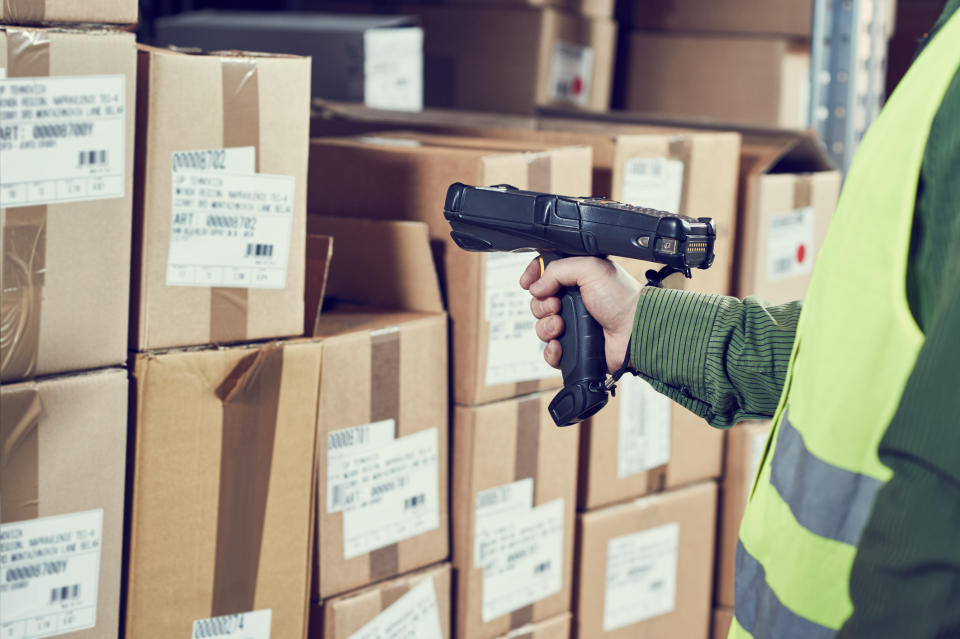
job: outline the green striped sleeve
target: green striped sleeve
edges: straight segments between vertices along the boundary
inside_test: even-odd
[[[801,306],[799,301],[772,307],[758,298],[748,297],[742,301],[731,297],[648,287],[643,292],[637,305],[631,344],[631,362],[634,369],[657,390],[719,428],[725,428],[743,420],[771,417],[775,411],[785,379]]]

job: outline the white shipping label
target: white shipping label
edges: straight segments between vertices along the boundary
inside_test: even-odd
[[[443,639],[437,599],[433,579],[427,578],[410,590],[359,630],[351,634],[348,639]]]
[[[474,565],[483,571],[482,602],[482,619],[484,623],[533,603],[561,591],[563,575],[563,547],[564,499],[557,499],[535,507],[523,507],[528,501],[532,503],[532,479],[527,479],[529,487],[519,482],[481,492],[477,496],[474,538]]]
[[[641,207],[682,214],[680,207],[683,191],[684,165],[680,160],[665,158],[628,158],[624,165],[623,198],[625,203]]]
[[[197,620],[194,621],[191,639],[270,639],[272,616],[272,609],[264,609],[255,611]]]
[[[423,30],[418,27],[399,27],[370,29],[364,32],[364,104],[373,108],[394,110],[419,111],[423,106]]]
[[[589,104],[590,100],[594,61],[594,52],[591,47],[562,42],[558,42],[555,46],[551,63],[548,95],[551,100],[559,100],[572,102],[579,105],[585,106]]]
[[[610,631],[670,612],[675,608],[677,576],[678,523],[672,523],[614,538],[608,542],[603,627],[604,631]]]
[[[256,149],[252,146],[180,151],[172,153],[171,162],[171,171],[196,170],[217,171],[237,173],[256,173]]]
[[[787,278],[812,273],[814,258],[814,223],[815,217],[813,207],[803,207],[786,213],[776,214],[771,217],[768,229],[767,246],[767,279],[772,282]]]
[[[124,197],[125,191],[126,157],[126,80],[124,75],[0,78],[0,208]]]
[[[328,475],[328,513],[332,508],[343,512],[344,559],[349,559],[438,528],[439,524],[439,457],[437,428],[425,429],[409,435],[387,441],[384,434],[385,429],[381,425],[370,433],[370,439],[357,446],[327,451]]]
[[[540,341],[535,332],[535,319],[530,309],[530,294],[520,287],[519,280],[528,264],[534,259],[536,253],[487,253],[485,257],[485,318],[489,325],[489,337],[485,378],[486,386],[555,377],[560,373],[545,362],[543,352],[546,345]]]
[[[166,284],[172,286],[207,286],[248,288],[284,288],[286,280],[292,225],[294,197],[294,180],[292,176],[196,170],[179,170],[172,173],[172,218],[170,248],[168,256]]]
[[[103,510],[97,509],[0,525],[0,636],[4,639],[35,639],[70,633],[95,626],[98,596]]]
[[[367,486],[363,470],[366,460],[379,449],[394,442],[396,428],[394,418],[329,432],[327,436],[327,488],[326,513],[332,513],[347,510],[356,506],[362,499]]]
[[[670,461],[670,446],[672,407],[672,401],[667,397],[659,393],[648,383],[640,377],[625,376],[620,380],[616,398],[619,404],[618,457],[618,475],[620,479],[666,464]]]

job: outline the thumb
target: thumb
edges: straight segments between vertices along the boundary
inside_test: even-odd
[[[554,261],[548,264],[540,278],[529,286],[529,290],[532,295],[539,298],[555,296],[562,287],[579,286],[602,266],[602,260],[594,257],[571,257]]]

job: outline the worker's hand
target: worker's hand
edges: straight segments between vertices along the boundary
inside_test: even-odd
[[[541,276],[539,260],[535,259],[527,268],[519,283],[532,294],[531,310],[538,319],[536,330],[538,337],[547,343],[543,358],[553,367],[559,367],[561,356],[561,345],[557,339],[564,332],[560,300],[556,295],[561,287],[579,286],[583,301],[587,309],[604,330],[606,359],[609,372],[615,372],[622,366],[633,325],[635,311],[642,288],[641,284],[620,267],[608,260],[594,257],[571,257],[550,262]]]

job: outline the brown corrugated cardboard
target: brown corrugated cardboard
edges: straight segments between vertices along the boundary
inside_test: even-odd
[[[748,35],[778,35],[800,37],[807,37],[811,35],[812,0],[767,0],[763,2],[752,2],[748,0],[724,0],[720,2],[701,2],[697,0],[628,0],[619,7],[618,18],[634,28],[683,32],[741,33]]]
[[[211,50],[244,50],[307,55],[319,62],[313,66],[312,91],[313,96],[342,100],[353,100],[388,109],[419,110],[423,103],[423,32],[415,18],[409,16],[371,15],[343,15],[316,13],[265,11],[228,11],[207,9],[158,18],[155,23],[155,39],[158,44],[195,47]]]
[[[575,511],[578,426],[556,428],[546,409],[552,394],[544,393],[473,407],[454,407],[452,483],[456,634],[461,639],[490,638],[570,610],[573,554],[573,524]],[[525,551],[519,560],[507,559],[522,546]]]
[[[371,221],[311,216],[310,227],[332,237],[334,248],[323,311],[318,315],[312,332],[324,342],[324,369],[321,375],[318,432],[321,461],[316,506],[318,514],[314,596],[323,599],[446,559],[449,553],[448,474],[448,371],[446,323],[424,223]]]
[[[238,53],[204,56],[142,46],[139,54],[138,117],[134,252],[134,310],[131,322],[131,345],[138,350],[212,343],[227,343],[299,334],[303,325],[305,213],[310,60],[306,58]],[[262,198],[271,203],[270,212],[256,211],[247,203]],[[197,183],[197,196],[219,189],[207,202],[191,196],[190,188]],[[225,210],[240,212],[234,216],[217,213]]]
[[[126,370],[109,369],[97,372],[49,378],[39,381],[0,386],[0,443],[4,452],[0,460],[0,528],[3,540],[4,590],[0,595],[3,611],[0,631],[4,636],[23,637],[29,631],[59,630],[79,639],[103,639],[117,636],[121,573],[128,386]],[[19,569],[42,568],[40,561],[55,563],[62,572],[41,577],[10,577]],[[72,552],[66,543],[43,541],[59,535],[89,552]],[[69,599],[72,615],[64,614],[59,599]]]
[[[79,2],[72,0],[6,0],[0,4],[0,24],[81,23],[131,24],[138,22],[138,2],[134,0],[102,0]]]
[[[640,378],[628,376],[620,380],[616,394],[602,410],[581,427],[579,505],[581,509],[593,509],[616,502],[720,476],[723,450],[723,431],[712,428],[701,418],[653,390],[651,386]]]
[[[608,637],[620,639],[650,639],[662,637],[706,638],[710,630],[711,595],[717,489],[712,481],[581,514],[578,518],[577,588],[574,613],[579,637]]]
[[[757,295],[774,304],[804,298],[816,257],[823,242],[839,196],[842,177],[832,166],[820,144],[809,135],[745,134],[741,158],[740,198],[735,289],[737,296]]]
[[[715,608],[713,612],[712,630],[711,639],[727,639],[728,633],[734,617],[734,611],[730,608]]]
[[[306,634],[316,459],[316,424],[322,345],[317,339],[296,342],[204,350],[186,350],[138,355],[135,364],[136,402],[134,431],[135,445],[125,636],[148,639],[195,635],[198,629],[221,627],[217,617],[242,614],[250,627],[267,620],[271,636],[297,638]]]
[[[715,596],[716,605],[730,607],[734,605],[734,584],[737,544],[740,525],[756,470],[764,454],[770,430],[770,421],[742,422],[726,432],[725,471],[720,487]]]
[[[0,228],[3,323],[0,329],[0,377],[4,382],[74,370],[121,364],[126,360],[129,283],[136,58],[134,35],[101,29],[26,29],[0,26],[0,69],[5,69],[11,92],[17,78],[37,78],[27,85],[44,89],[45,95],[22,93],[20,99],[7,97],[1,110],[5,127],[20,131],[18,139],[4,138],[2,152]],[[90,100],[91,107],[74,105],[69,116],[79,135],[40,140],[47,151],[38,150],[35,137],[67,126],[63,117],[40,114],[52,111],[52,99]],[[78,154],[97,150],[96,165],[76,166]],[[87,83],[76,76],[100,76]],[[23,113],[30,112],[30,119],[20,120]]]
[[[809,43],[779,38],[673,34],[637,31],[630,34],[628,69],[625,93],[625,107],[634,111],[709,118],[724,122],[802,129],[806,127],[809,95]]]
[[[590,18],[551,8],[493,6],[433,6],[402,4],[401,11],[421,17],[425,33],[425,105],[434,107],[478,109],[508,113],[532,113],[538,105],[565,104],[587,109],[604,110],[609,106],[617,32],[615,22],[605,18]]]
[[[572,615],[569,613],[565,613],[541,622],[528,624],[515,629],[503,635],[501,635],[496,639],[569,639],[571,630]]]
[[[457,181],[477,185],[509,183],[519,187],[570,194],[590,192],[591,150],[587,147],[552,148],[501,140],[472,141],[466,138],[410,133],[402,139],[390,135],[371,138],[325,138],[312,140],[310,170],[310,213],[356,217],[426,221],[445,288],[447,308],[451,319],[451,354],[453,362],[453,400],[462,404],[480,403],[559,386],[559,374],[542,363],[540,342],[534,336],[527,295],[517,283],[528,259],[522,255],[484,254],[463,252],[449,239],[449,227],[441,212],[447,187]],[[510,317],[489,316],[487,296],[503,302]],[[529,328],[511,329],[519,321],[528,321]]]
[[[429,639],[451,639],[451,570],[449,562],[435,566],[385,581],[363,589],[333,598],[313,607],[311,622],[311,637],[327,639],[349,639],[362,629],[365,634],[360,635],[374,637],[401,636]],[[383,630],[389,626],[392,635]]]
[[[594,18],[612,18],[614,13],[615,0],[478,0],[448,0],[450,5],[464,4],[515,5],[519,6],[550,7],[576,13]]]

